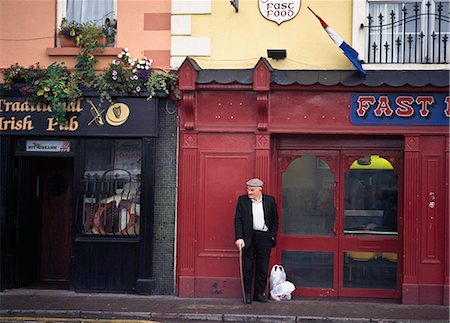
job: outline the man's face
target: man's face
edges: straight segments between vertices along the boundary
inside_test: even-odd
[[[247,186],[247,194],[250,199],[259,200],[261,196],[262,192],[262,188],[260,187],[255,187]]]

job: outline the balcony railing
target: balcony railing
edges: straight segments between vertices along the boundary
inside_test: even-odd
[[[449,2],[440,2],[432,3],[428,1],[425,3],[419,2],[398,4],[396,9],[391,5],[392,10],[379,10],[375,16],[369,14],[368,18],[368,25],[363,27],[368,28],[367,39],[367,63],[398,64],[444,64],[448,63],[450,56],[450,49],[448,45],[450,33]]]

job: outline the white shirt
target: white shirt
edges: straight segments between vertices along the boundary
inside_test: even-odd
[[[258,202],[252,199],[252,205],[253,225],[253,230],[264,231],[268,231],[268,229],[266,225],[265,226],[264,213],[262,200],[262,196],[261,198]]]

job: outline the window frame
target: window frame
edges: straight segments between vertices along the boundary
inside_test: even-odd
[[[395,3],[402,2],[421,2],[423,7],[424,0],[357,0],[353,0],[352,13],[352,47],[355,48],[363,59],[367,59],[367,32],[364,27],[367,22],[367,17],[369,13],[369,2],[391,2]],[[431,63],[427,64],[421,63],[407,63],[403,64],[391,63],[368,63],[363,65],[365,70],[437,70],[448,69],[450,63],[445,64],[441,63]],[[443,2],[449,2],[446,0],[440,0]],[[436,0],[432,1],[436,3]]]
[[[67,0],[57,0],[56,7],[56,28],[57,32],[56,35],[59,31],[59,27],[61,24],[63,18],[65,18],[67,11]],[[114,6],[114,18],[117,19],[117,4],[119,0],[113,0]],[[60,41],[58,37],[56,37],[57,47],[60,47]]]

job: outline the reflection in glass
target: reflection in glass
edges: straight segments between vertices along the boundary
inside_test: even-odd
[[[389,161],[376,155],[366,156],[354,161],[347,173],[345,175],[345,207],[344,234],[368,234],[391,235],[397,234],[397,214],[398,184],[397,175]]]
[[[334,268],[333,259],[333,252],[321,252],[313,251],[315,252],[295,251],[282,251],[282,255],[281,260],[287,274],[287,280],[292,282],[297,288],[302,287],[309,287],[314,288],[318,287],[323,288],[333,288],[333,272]]]
[[[84,178],[82,182],[83,188],[83,199],[84,205],[81,231],[85,235],[107,235],[128,237],[139,236],[140,220],[140,190],[141,180],[140,176],[141,168],[141,141],[129,139],[123,140],[107,140],[87,139],[86,144],[86,168]]]
[[[328,236],[333,235],[334,215],[334,175],[331,171],[327,163],[322,160],[312,156],[304,156],[293,161],[283,175],[282,200],[282,234],[287,235],[317,235]]]
[[[359,288],[382,289],[397,289],[397,253],[389,253],[385,252],[381,253],[354,251],[349,251],[344,253],[344,288]]]

